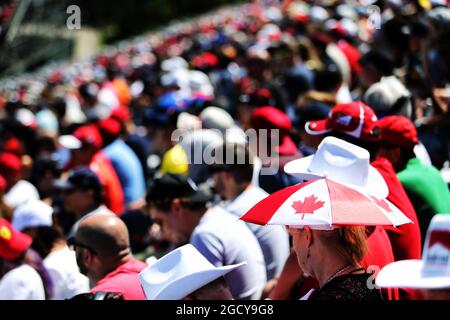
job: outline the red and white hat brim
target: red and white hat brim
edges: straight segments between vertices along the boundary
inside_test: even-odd
[[[308,226],[315,229],[330,229],[337,226],[390,225],[396,226],[412,222],[401,211],[388,201],[365,194],[361,189],[351,188],[330,179],[321,179],[292,186],[278,191],[262,200],[240,218],[246,222],[264,225],[269,224],[302,227],[300,226]],[[303,210],[295,208],[298,204]]]
[[[328,125],[328,119],[323,119],[325,120],[310,121],[306,122],[305,125],[305,130],[308,134],[313,135],[321,135],[332,131],[332,129],[327,127]]]

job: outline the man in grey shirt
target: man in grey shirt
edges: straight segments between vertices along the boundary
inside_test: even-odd
[[[263,255],[255,237],[245,224],[234,216],[219,207],[208,208],[206,204],[212,198],[208,192],[199,189],[191,179],[180,175],[167,174],[159,178],[155,179],[147,194],[147,200],[152,218],[160,227],[162,237],[176,244],[184,244],[189,242],[215,266],[224,266],[247,261],[247,265],[241,267],[227,274],[225,278],[232,294],[235,299],[260,299],[262,291],[266,284],[266,275]]]
[[[240,217],[268,195],[264,190],[259,187],[252,184],[253,166],[251,159],[253,159],[244,145],[227,143],[222,146],[220,150],[216,150],[216,156],[215,163],[210,167],[217,192],[226,200],[225,209],[235,216]],[[287,231],[281,226],[262,226],[254,224],[246,224],[256,237],[262,250],[265,260],[267,280],[269,281],[275,278],[281,271],[290,253],[289,238]],[[223,155],[223,160],[218,157]]]

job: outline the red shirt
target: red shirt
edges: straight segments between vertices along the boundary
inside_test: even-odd
[[[370,266],[377,266],[381,269],[388,264],[394,262],[394,257],[392,248],[391,243],[387,234],[383,227],[377,226],[373,232],[368,236],[367,241],[368,250],[366,254],[360,263],[366,270]]]
[[[140,283],[139,276],[139,273],[148,266],[143,262],[142,262],[133,258],[121,265],[115,270],[106,275],[104,278],[99,281],[95,287],[91,289],[91,293],[104,292],[113,292],[122,294],[125,300],[146,300],[145,295]]]
[[[89,167],[92,171],[96,173],[100,180],[104,188],[105,205],[112,211],[117,215],[121,215],[125,209],[125,202],[123,190],[118,177],[110,161],[103,153],[104,152],[98,151],[92,159]]]
[[[387,226],[385,228],[391,242],[395,260],[416,259],[421,259],[421,234],[417,215],[404,189],[395,172],[391,163],[385,158],[379,158],[371,163],[379,172],[385,180],[389,190],[389,194],[387,199],[400,209],[413,223],[402,225],[397,227]]]

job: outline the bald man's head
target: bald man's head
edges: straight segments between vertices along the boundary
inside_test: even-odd
[[[100,259],[113,262],[115,260],[120,261],[130,256],[131,251],[130,249],[129,234],[126,226],[122,220],[114,216],[108,215],[93,215],[82,220],[76,233],[74,238],[76,242],[79,242],[93,250]]]

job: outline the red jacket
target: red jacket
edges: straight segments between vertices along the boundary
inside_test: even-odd
[[[117,215],[121,215],[125,210],[125,200],[123,190],[118,177],[110,160],[104,155],[102,151],[98,151],[92,159],[89,167],[92,171],[96,173],[102,184],[104,188],[104,201],[106,206]]]
[[[387,199],[400,209],[413,223],[407,224],[397,227],[390,226],[384,227],[388,235],[391,242],[395,260],[416,259],[421,259],[421,237],[420,228],[416,212],[409,199],[390,162],[385,158],[379,158],[371,163],[379,172],[385,180],[389,190],[389,194]]]

